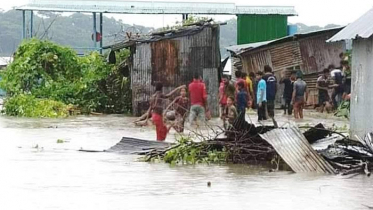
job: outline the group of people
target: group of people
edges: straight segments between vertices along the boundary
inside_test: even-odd
[[[244,117],[248,108],[257,109],[258,121],[266,120],[275,116],[275,104],[277,89],[277,79],[271,67],[267,64],[262,71],[252,72],[248,75],[240,71],[235,71],[235,78],[232,79],[226,75],[222,75],[222,79],[219,88],[219,94],[220,116],[224,123],[225,128],[232,126],[237,118]],[[195,121],[205,122],[210,116],[208,107],[206,86],[199,74],[195,74],[193,80],[187,88],[186,84],[179,87],[167,94],[163,94],[163,87],[162,83],[155,83],[155,93],[151,96],[149,109],[139,120],[146,121],[151,118],[156,127],[157,141],[164,141],[170,129],[173,128],[178,132],[183,132],[186,121],[191,125]],[[316,86],[319,92],[319,105],[326,108],[330,103],[337,107],[339,101],[348,97],[351,89],[351,84],[350,69],[347,60],[342,59],[340,68],[336,68],[332,65],[323,71],[323,75],[318,78]],[[279,83],[284,85],[283,103],[284,107],[284,114],[293,115],[297,119],[303,119],[303,110],[308,97],[307,84],[303,79],[303,73],[299,70],[290,72],[290,74],[282,74]],[[179,90],[180,95],[172,100],[165,110],[165,102]],[[164,118],[174,122],[169,125],[165,125]],[[332,97],[330,99],[328,90],[333,89]]]
[[[173,128],[178,132],[184,132],[184,125],[187,120],[190,124],[197,120],[203,122],[210,117],[207,101],[207,96],[206,87],[202,79],[199,74],[195,74],[193,81],[189,84],[188,89],[185,84],[177,88],[167,94],[163,94],[163,85],[160,81],[155,84],[155,92],[150,99],[150,105],[148,111],[135,122],[136,124],[141,125],[147,124],[148,119],[151,119],[156,128],[157,141],[163,141],[165,140],[170,129]],[[177,91],[181,94],[170,103],[169,103],[166,109],[164,109],[166,101],[170,99]],[[166,125],[165,118],[173,122],[169,125]],[[189,90],[189,96],[188,98],[187,89]]]
[[[340,103],[344,100],[349,100],[350,95],[351,91],[351,70],[349,64],[349,58],[343,52],[340,55],[341,60],[340,63],[340,67],[336,68],[334,65],[330,65],[323,70],[323,74],[317,79],[316,87],[318,90],[319,109],[321,113],[325,111],[329,112],[333,109],[337,109]],[[332,89],[332,93],[330,97],[329,90]]]
[[[247,108],[257,109],[258,121],[266,120],[269,118],[274,118],[275,114],[275,103],[277,91],[277,79],[272,69],[268,64],[263,68],[264,72],[260,71],[256,73],[250,72],[249,76],[242,72],[238,71],[235,72],[236,81],[230,82],[228,76],[223,76],[222,82],[219,89],[221,113],[223,120],[228,119],[229,124],[234,121],[235,117],[240,116],[240,113],[245,113]],[[308,95],[306,82],[303,79],[303,75],[301,71],[296,72],[292,72],[290,76],[282,75],[280,82],[280,84],[284,84],[284,91],[285,111],[290,115],[292,114],[294,108],[294,116],[296,119],[303,118],[303,109],[306,103]],[[236,101],[237,110],[235,115],[232,113],[236,112],[229,110],[235,110],[233,101]]]

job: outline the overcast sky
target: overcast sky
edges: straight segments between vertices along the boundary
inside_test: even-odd
[[[371,8],[373,7],[373,0],[192,0],[188,2],[196,1],[211,2],[229,2],[236,3],[236,5],[261,6],[271,5],[272,6],[294,6],[299,15],[300,16],[289,18],[289,22],[294,23],[300,22],[309,25],[315,25],[324,26],[328,24],[334,24],[345,25],[352,22],[362,15]],[[151,15],[115,15],[114,17],[118,19],[122,19],[124,23],[143,25],[153,27],[161,27],[171,25],[182,18],[180,16],[168,15],[159,15],[155,16]],[[11,7],[27,4],[28,0],[0,0],[0,8],[7,10],[13,8]],[[232,18],[232,16],[218,16],[213,18],[221,21],[227,19]],[[182,2],[187,0],[178,0]],[[171,2],[175,0],[167,0]]]

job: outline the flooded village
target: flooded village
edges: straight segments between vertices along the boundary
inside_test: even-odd
[[[20,17],[22,41],[11,57],[0,57],[0,164],[4,171],[0,178],[1,209],[265,209],[372,209],[373,203],[368,196],[372,193],[373,137],[370,84],[372,59],[373,8],[347,25],[299,33],[296,26],[289,23],[288,18],[299,15],[293,6],[243,6],[236,3],[116,1],[63,1],[33,0],[26,4],[15,8]],[[82,54],[81,49],[59,44],[38,35],[35,19],[49,14],[42,12],[61,13],[85,13],[91,15],[92,27],[91,46]],[[182,22],[146,33],[129,31],[121,32],[121,39],[107,42],[105,14],[182,15]],[[209,15],[235,15],[237,22],[237,37],[235,45],[221,46],[221,32],[228,22],[212,20]]]

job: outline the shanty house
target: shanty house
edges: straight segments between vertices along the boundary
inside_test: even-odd
[[[351,137],[355,139],[355,135],[363,137],[368,133],[373,131],[373,124],[371,120],[373,119],[373,76],[373,8],[357,20],[349,25],[329,40],[328,41],[337,43],[346,40],[353,40],[352,49],[351,81],[352,83],[350,107],[350,127]]]
[[[130,60],[128,62],[130,73],[132,97],[133,114],[140,115],[148,109],[150,96],[154,93],[154,86],[155,82],[162,82],[164,86],[164,92],[168,92],[181,85],[188,85],[193,79],[194,73],[199,73],[202,77],[207,89],[209,108],[214,116],[218,115],[218,89],[219,85],[218,74],[221,60],[219,46],[219,25],[206,22],[202,23],[164,32],[154,33],[149,37],[145,38],[131,39],[125,42],[110,46],[113,51],[123,48],[129,48],[131,52]]]
[[[274,40],[228,47],[227,50],[231,53],[233,62],[232,63],[233,72],[239,70],[246,72],[252,72],[263,71],[265,65],[270,65],[278,78],[280,78],[283,71],[288,73],[292,70],[301,70],[306,75],[305,78],[308,83],[310,94],[308,103],[313,104],[317,104],[316,80],[319,72],[320,72],[329,65],[332,64],[339,67],[340,61],[339,54],[345,51],[346,47],[345,42],[335,43],[327,43],[325,42],[343,28],[333,28],[335,29],[330,29],[301,34],[297,34]],[[279,88],[277,102],[281,102],[282,88]]]

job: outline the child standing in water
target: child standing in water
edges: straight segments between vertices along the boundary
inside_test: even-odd
[[[238,88],[239,92],[237,94],[237,110],[240,115],[243,113],[243,117],[246,111],[246,107],[248,106],[248,95],[244,87],[244,83],[243,82],[239,82],[238,84]]]
[[[224,123],[226,128],[233,126],[233,124],[238,116],[237,110],[235,106],[234,105],[234,98],[233,96],[229,96],[227,100],[227,106],[224,112],[223,119]]]
[[[180,133],[184,132],[184,128],[185,120],[187,116],[187,113],[189,109],[189,106],[190,102],[188,97],[187,96],[187,91],[185,87],[184,87],[180,89],[180,96],[179,96],[168,106],[167,110],[172,106],[174,107],[176,118],[177,123],[176,124],[174,127],[175,130]]]
[[[163,100],[172,96],[174,93],[182,88],[185,88],[185,85],[179,87],[167,94],[163,94],[163,84],[159,82],[157,82],[155,86],[155,92],[152,96],[150,102],[150,107],[149,111],[151,111],[152,115],[152,120],[154,124],[156,127],[157,141],[165,141],[167,134],[171,127],[166,127],[163,120]]]

